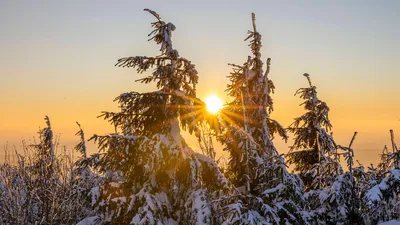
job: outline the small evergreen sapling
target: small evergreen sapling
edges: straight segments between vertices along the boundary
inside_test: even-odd
[[[312,85],[309,74],[305,73],[304,76],[308,79],[309,87],[305,88],[300,88],[295,94],[299,94],[304,101],[301,105],[304,105],[306,113],[295,119],[288,129],[294,136],[294,143],[290,148],[289,154],[287,155],[289,164],[294,164],[294,171],[299,172],[307,190],[323,188],[332,184],[334,179],[342,172],[339,162],[335,160],[336,146],[335,142],[332,136],[328,133],[332,127],[328,114],[330,109],[326,103],[318,99],[316,87]]]

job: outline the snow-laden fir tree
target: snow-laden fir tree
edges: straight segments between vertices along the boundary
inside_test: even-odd
[[[98,143],[100,152],[95,168],[106,175],[104,184],[91,190],[94,205],[98,211],[98,216],[87,218],[87,221],[102,224],[212,224],[212,210],[209,203],[220,191],[228,188],[227,182],[219,171],[214,161],[204,155],[194,152],[187,144],[180,133],[180,127],[190,132],[198,133],[196,123],[201,122],[205,106],[196,96],[196,85],[198,81],[198,74],[193,64],[188,60],[180,56],[177,50],[172,47],[172,33],[176,28],[173,24],[162,21],[159,15],[153,11],[144,9],[155,17],[156,21],[152,23],[154,30],[149,34],[150,38],[160,45],[160,55],[152,57],[143,56],[129,57],[118,60],[117,66],[135,68],[139,74],[152,69],[151,75],[139,80],[143,83],[155,82],[158,90],[146,93],[131,92],[122,94],[116,98],[120,108],[120,112],[104,112],[102,116],[113,124],[116,128],[116,132],[108,135],[94,135],[91,139]]]
[[[304,105],[306,113],[295,119],[288,129],[294,136],[294,143],[290,148],[289,154],[287,155],[289,164],[294,164],[294,171],[299,173],[304,183],[306,190],[322,188],[331,184],[337,175],[339,175],[342,171],[341,167],[335,156],[336,150],[336,145],[332,136],[328,133],[331,129],[332,125],[329,119],[328,114],[330,109],[327,104],[319,99],[317,95],[316,86],[312,85],[309,74],[305,73],[304,76],[308,79],[309,87],[299,89],[295,94],[299,94],[304,101],[301,105]]]
[[[302,213],[303,189],[301,180],[287,171],[283,157],[279,155],[273,144],[273,136],[277,134],[286,140],[288,138],[285,129],[276,121],[270,118],[270,114],[273,110],[273,103],[271,95],[275,88],[273,83],[268,76],[270,69],[270,58],[267,59],[265,73],[264,64],[261,59],[261,34],[257,32],[254,13],[252,15],[253,29],[245,40],[250,39],[250,46],[253,56],[249,56],[246,62],[242,65],[229,64],[233,66],[233,71],[229,77],[231,84],[228,85],[227,92],[233,99],[221,112],[221,120],[222,134],[218,139],[225,146],[224,150],[229,151],[230,155],[227,171],[227,175],[236,189],[230,196],[226,197],[220,202],[223,213],[220,219],[222,224],[301,224],[305,223]]]
[[[336,144],[331,134],[328,133],[332,127],[328,115],[330,109],[327,104],[318,98],[316,88],[311,82],[309,74],[305,73],[304,76],[308,79],[309,87],[305,88],[300,88],[295,95],[299,94],[304,101],[301,105],[304,105],[306,113],[299,117],[291,124],[288,130],[294,134],[294,142],[287,155],[289,164],[294,164],[294,171],[298,172],[304,183],[306,192],[305,196],[310,213],[309,219],[312,224],[327,224],[336,223],[347,224],[348,215],[352,212],[352,207],[349,206],[354,184],[351,173],[342,175],[343,171],[340,164]],[[347,148],[346,156],[352,165],[352,149]]]

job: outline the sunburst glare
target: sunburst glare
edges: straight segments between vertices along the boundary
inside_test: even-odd
[[[207,110],[211,113],[217,113],[223,106],[222,100],[218,97],[215,95],[210,95],[205,99],[206,107],[207,105]]]

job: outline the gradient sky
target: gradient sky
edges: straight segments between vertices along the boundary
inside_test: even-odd
[[[177,28],[174,34],[174,47],[185,57],[194,62],[199,73],[198,97],[203,99],[208,95],[214,93],[224,99],[224,93],[230,68],[227,63],[244,63],[250,53],[247,43],[243,41],[251,27],[251,11],[256,14],[258,31],[263,35],[263,58],[272,57],[271,78],[276,84],[275,110],[271,116],[285,126],[290,125],[294,118],[302,114],[301,100],[293,95],[298,88],[305,87],[307,83],[302,74],[306,72],[310,74],[321,99],[327,102],[331,109],[331,118],[335,140],[342,145],[347,145],[354,131],[358,131],[359,135],[354,145],[357,158],[366,164],[377,162],[379,154],[385,144],[390,145],[389,129],[394,129],[400,144],[400,78],[398,65],[400,61],[400,1],[208,1],[16,1],[0,1],[0,143],[20,146],[20,139],[31,139],[44,124],[43,117],[47,114],[51,119],[55,133],[61,133],[61,144],[71,147],[79,141],[73,134],[77,131],[76,120],[81,123],[88,137],[95,133],[101,134],[114,131],[106,121],[97,118],[101,111],[118,109],[112,100],[121,93],[129,91],[153,91],[154,87],[133,82],[140,77],[133,69],[113,67],[117,59],[126,56],[144,55],[153,56],[158,54],[158,47],[152,42],[147,42],[147,34],[152,30],[149,23],[155,20],[150,14],[143,12],[143,8],[149,8],[158,12],[164,20],[173,22]],[[290,143],[276,142],[279,151],[285,153]],[[198,145],[190,139],[194,147]]]

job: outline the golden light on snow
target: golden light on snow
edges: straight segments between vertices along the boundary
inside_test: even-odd
[[[221,99],[215,95],[210,95],[205,99],[206,107],[207,105],[207,110],[211,113],[216,113],[223,107],[223,103]]]

